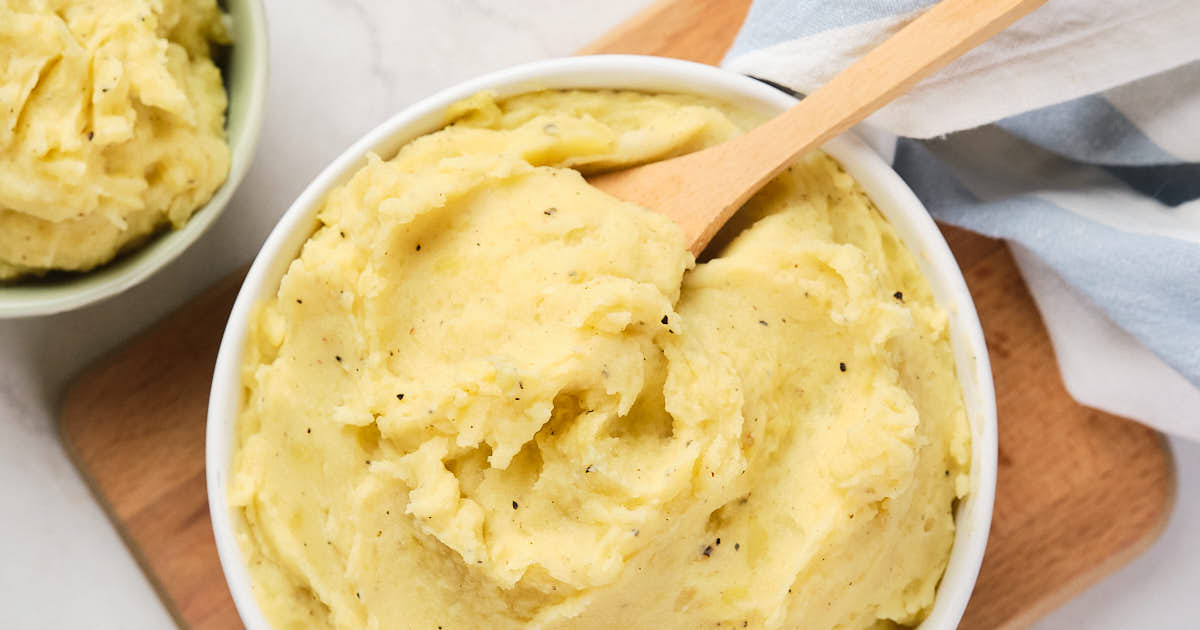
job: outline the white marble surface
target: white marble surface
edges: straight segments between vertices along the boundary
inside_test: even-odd
[[[392,113],[428,93],[483,72],[526,61],[568,54],[642,6],[648,0],[434,0],[267,0],[271,37],[271,75],[267,116],[257,160],[224,216],[189,252],[141,286],[107,302],[74,313],[39,319],[0,322],[0,610],[0,627],[20,629],[148,629],[172,627],[172,621],[62,451],[53,423],[59,398],[71,375],[251,257],[271,226],[308,180],[354,139]],[[1176,512],[1163,538],[1145,555],[1038,624],[1040,630],[1085,627],[1096,629],[1194,627],[1200,572],[1200,444],[1175,441],[1180,493]]]

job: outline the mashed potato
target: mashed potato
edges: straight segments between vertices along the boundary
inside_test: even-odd
[[[253,320],[244,368],[245,392],[230,490],[236,525],[260,605],[276,628],[878,628],[917,623],[927,614],[953,542],[952,504],[967,491],[969,436],[946,323],[912,257],[852,178],[825,154],[813,153],[759,193],[717,239],[715,258],[695,266],[678,228],[666,218],[591,188],[579,172],[656,160],[721,141],[752,123],[748,117],[697,97],[605,92],[541,92],[498,102],[483,94],[452,109],[455,124],[409,143],[390,161],[375,158],[325,201],[318,228],[289,267],[274,298],[259,305]]]
[[[182,226],[224,181],[231,161],[223,130],[226,98],[219,72],[210,57],[210,44],[229,42],[216,0],[0,0],[0,280],[58,269],[84,271],[106,262],[165,225]]]

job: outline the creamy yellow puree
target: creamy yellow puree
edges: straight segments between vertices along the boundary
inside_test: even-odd
[[[229,42],[216,0],[0,0],[0,280],[57,269],[83,271],[104,263],[165,225],[182,226],[226,178],[230,158],[223,131],[226,97],[219,72],[210,57],[210,44]]]
[[[721,236],[715,259],[695,266],[678,227],[663,217],[590,188],[579,172],[659,159],[735,136],[751,119],[702,98],[610,92],[542,92],[501,101],[481,95],[452,109],[456,124],[413,141],[387,162],[376,157],[326,200],[316,229],[286,273],[275,297],[260,304],[252,320],[231,489],[234,517],[260,605],[276,628],[878,628],[919,622],[929,610],[954,537],[952,506],[967,490],[969,436],[946,323],[912,257],[853,179],[825,154],[813,153],[755,197]]]

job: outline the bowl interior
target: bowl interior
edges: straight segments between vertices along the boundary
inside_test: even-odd
[[[310,184],[279,221],[251,267],[231,314],[217,360],[209,406],[206,458],[210,507],[219,555],[238,610],[249,630],[267,630],[271,628],[255,602],[230,517],[226,485],[233,454],[235,424],[242,397],[240,366],[248,319],[255,302],[274,293],[284,272],[317,225],[316,214],[327,193],[363,166],[370,151],[389,158],[406,142],[444,126],[445,107],[482,90],[490,90],[502,97],[541,89],[610,88],[701,94],[767,114],[780,112],[795,102],[793,98],[758,81],[704,65],[660,58],[615,55],[571,58],[534,63],[491,74],[444,91],[414,105],[377,127],[349,148]],[[939,230],[910,189],[882,159],[854,136],[846,133],[823,147],[864,187],[918,261],[940,305],[949,313],[951,338],[973,438],[970,495],[956,507],[957,530],[954,547],[931,614],[920,627],[925,630],[955,628],[969,598],[981,562],[991,519],[996,467],[996,420],[991,374],[979,321],[961,274]]]
[[[156,235],[142,247],[120,256],[112,262],[89,272],[52,274],[47,279],[26,281],[9,286],[0,285],[0,318],[51,314],[77,308],[114,295],[136,284],[177,257],[207,230],[224,208],[249,167],[261,126],[265,101],[268,53],[265,17],[262,0],[228,0],[223,3],[231,18],[234,45],[230,49],[222,69],[228,100],[226,131],[232,157],[230,171],[225,181],[206,204],[197,210],[184,227]]]

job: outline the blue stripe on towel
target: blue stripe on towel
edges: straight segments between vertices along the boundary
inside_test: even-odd
[[[799,0],[755,0],[742,28],[726,57],[731,59],[743,53],[833,29],[862,23],[895,15],[903,15],[934,4],[937,0],[843,0],[836,2],[818,2]]]
[[[1077,99],[1024,113],[998,121],[996,125],[1015,135],[1050,151],[1077,161],[1099,164],[1131,166],[1167,164],[1179,162],[1178,158],[1168,153],[1146,137],[1139,128],[1101,96],[1091,95]]]
[[[1169,207],[1176,207],[1187,202],[1200,199],[1200,164],[1193,163],[1135,167],[1129,166],[1107,166],[1105,170],[1122,181],[1135,190],[1164,204]]]
[[[1016,241],[1035,252],[1073,287],[1105,312],[1112,321],[1126,330],[1192,382],[1200,385],[1200,244],[1167,237],[1126,232],[1087,219],[1034,195],[1020,195],[983,202],[968,190],[926,144],[903,138],[897,148],[895,167],[937,219],[998,238]]]

